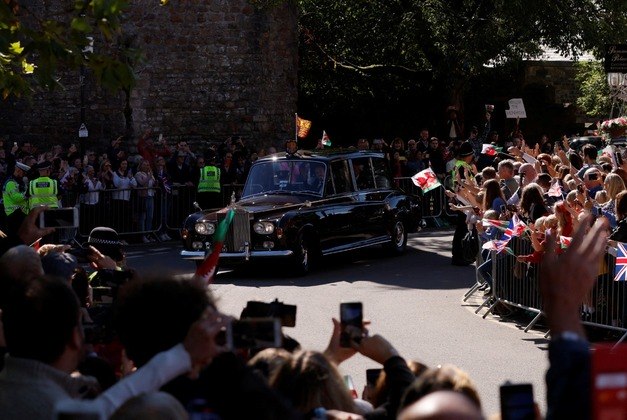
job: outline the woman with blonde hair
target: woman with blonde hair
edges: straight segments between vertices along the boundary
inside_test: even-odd
[[[604,190],[606,191],[608,199],[600,208],[600,213],[607,218],[611,228],[616,227],[617,219],[615,210],[616,206],[616,199],[619,193],[626,190],[626,187],[620,175],[615,173],[609,173],[604,180]]]
[[[357,408],[348,389],[344,384],[342,377],[335,366],[322,353],[313,351],[302,351],[293,355],[292,360],[282,365],[274,377],[270,378],[270,385],[288,399],[296,410],[304,415],[319,407],[353,413],[357,413]]]

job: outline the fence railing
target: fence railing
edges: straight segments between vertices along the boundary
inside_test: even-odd
[[[60,200],[62,207],[79,207],[79,229],[61,231],[60,238],[64,241],[79,240],[88,236],[94,227],[103,226],[114,228],[121,235],[144,235],[153,233],[178,231],[189,214],[196,211],[194,204],[197,200],[197,190],[196,186],[175,185],[167,192],[159,188],[112,189],[93,191],[85,193],[65,192]],[[239,200],[243,188],[242,184],[222,185],[220,198],[215,204],[217,209],[223,207],[231,201],[233,195]]]
[[[525,333],[532,328],[544,314],[539,285],[540,279],[540,264],[523,262],[518,261],[516,257],[507,253],[498,254],[494,251],[489,254],[492,262],[490,278],[486,279],[485,275],[479,275],[482,265],[477,265],[478,274],[477,281],[465,295],[464,300],[468,299],[486,281],[491,282],[491,293],[484,300],[474,313],[478,313],[485,307],[489,308],[483,315],[484,319],[500,303],[513,307],[521,308],[537,315],[524,328]],[[617,331],[624,333],[617,343],[624,341],[627,337],[627,282],[623,281],[618,282],[613,280],[614,276],[616,259],[616,249],[610,247],[606,253],[600,266],[596,283],[594,287],[581,304],[582,322],[587,325]],[[530,242],[527,238],[515,237],[508,244],[516,256],[532,254],[533,250]]]

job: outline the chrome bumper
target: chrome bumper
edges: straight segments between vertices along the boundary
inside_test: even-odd
[[[289,257],[293,255],[293,250],[282,250],[280,251],[261,251],[235,252],[220,253],[220,259],[225,260],[229,259],[232,260],[244,260],[262,258]],[[205,259],[206,255],[204,251],[194,251],[182,250],[180,254],[183,259],[190,260],[201,260]]]

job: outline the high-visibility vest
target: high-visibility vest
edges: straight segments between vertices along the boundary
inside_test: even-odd
[[[40,177],[31,181],[29,185],[29,206],[31,210],[38,206],[45,205],[51,208],[58,208],[58,197],[57,199],[58,192],[57,181],[47,177]]]
[[[472,171],[472,167],[469,164],[462,160],[457,159],[455,162],[455,166],[452,172],[451,173],[451,181],[452,179],[453,186],[455,186],[456,180],[456,175],[459,170],[460,167],[464,167],[466,170],[466,176],[469,177],[475,176],[474,175]]]
[[[2,194],[5,212],[8,217],[18,209],[27,214],[29,210],[29,203],[24,192],[20,191],[20,185],[14,177],[9,177],[5,182],[3,187]]]
[[[211,192],[220,193],[220,169],[214,166],[206,166],[200,169],[200,177],[198,187],[198,192]]]

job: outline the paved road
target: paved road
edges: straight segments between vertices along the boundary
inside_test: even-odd
[[[270,301],[276,298],[287,303],[298,305],[297,327],[285,329],[287,334],[299,340],[304,348],[322,350],[326,347],[332,326],[331,317],[339,317],[339,304],[343,301],[363,301],[365,317],[371,320],[371,333],[378,333],[390,340],[403,356],[434,366],[445,363],[452,363],[467,371],[479,389],[486,415],[499,411],[498,386],[505,381],[533,383],[536,400],[545,411],[544,373],[547,367],[547,342],[539,332],[524,333],[521,328],[492,316],[484,319],[474,314],[475,302],[462,303],[463,293],[474,283],[474,268],[450,266],[450,247],[452,231],[425,231],[410,237],[408,253],[400,257],[385,257],[378,248],[324,260],[325,269],[303,278],[288,278],[281,276],[282,267],[278,266],[271,272],[221,272],[212,288],[221,310],[237,316],[248,300]],[[177,250],[161,244],[149,248],[133,248],[129,254],[129,264],[137,269],[168,270],[175,274],[190,274],[194,266],[177,259]],[[351,374],[360,392],[365,382],[365,369],[379,367],[373,362],[358,355],[341,365],[342,373]]]

